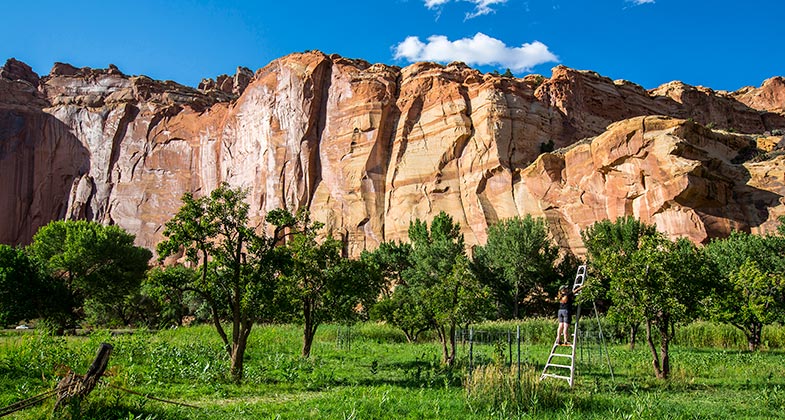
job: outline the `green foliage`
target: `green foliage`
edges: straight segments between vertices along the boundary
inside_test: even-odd
[[[540,154],[553,152],[555,149],[555,144],[553,140],[549,138],[548,142],[544,142],[540,144],[539,148]]]
[[[148,325],[158,327],[182,326],[185,318],[192,315],[196,321],[205,322],[209,320],[209,313],[205,314],[200,310],[204,302],[194,291],[183,290],[182,285],[193,284],[197,279],[199,274],[192,268],[179,265],[174,265],[163,267],[156,267],[148,271],[146,279],[142,286],[143,295],[154,301],[156,307],[155,316],[149,320]]]
[[[214,326],[232,360],[231,370],[233,378],[239,382],[243,374],[243,357],[251,330],[255,321],[273,318],[277,313],[279,300],[276,295],[279,289],[280,271],[286,267],[282,262],[283,257],[276,245],[282,238],[285,225],[276,225],[272,238],[257,234],[249,224],[248,213],[249,207],[245,200],[248,191],[230,188],[227,184],[222,184],[207,196],[195,198],[188,192],[182,197],[183,205],[171,220],[165,224],[164,235],[167,239],[158,244],[159,260],[183,251],[188,261],[199,267],[201,275],[197,277],[162,277],[163,285],[180,293],[191,292],[198,294],[209,305]],[[268,220],[277,223],[291,222],[294,217],[280,210],[270,213]],[[230,320],[230,328],[227,332],[222,323],[224,319]]]
[[[527,214],[524,218],[515,217],[501,221],[489,227],[487,245],[475,248],[475,263],[483,281],[493,292],[498,304],[501,317],[507,319],[517,319],[524,315],[542,314],[544,305],[539,301],[539,307],[532,308],[521,310],[526,298],[533,307],[538,302],[531,302],[534,291],[554,289],[553,283],[558,280],[553,266],[558,255],[558,249],[549,238],[546,222],[541,218],[536,219]]]
[[[123,319],[123,303],[128,296],[137,292],[152,255],[149,250],[134,245],[134,236],[115,226],[105,226],[94,222],[80,221],[54,221],[43,227],[34,235],[32,244],[27,249],[32,257],[40,261],[48,275],[55,284],[51,287],[55,290],[65,290],[67,294],[61,298],[70,304],[67,312],[61,312],[47,317],[62,328],[71,325],[82,318],[81,311],[85,310],[89,314],[99,314],[105,319]]]
[[[421,333],[425,332],[431,327],[430,314],[426,313],[419,305],[419,296],[417,288],[411,288],[404,285],[396,288],[392,295],[383,297],[371,308],[371,318],[375,320],[382,320],[401,329],[408,342],[416,342]]]
[[[674,243],[659,235],[653,235],[642,239],[640,248],[629,255],[626,261],[616,260],[616,271],[611,272],[611,284],[609,295],[614,304],[610,312],[638,320],[664,324],[665,328],[669,327],[671,322],[686,321],[694,313],[703,294],[705,279],[701,272],[702,268],[700,252],[694,245],[685,239],[681,239]]]
[[[610,263],[616,266],[615,271],[607,270],[611,276],[609,295],[614,304],[611,308],[610,314],[644,322],[646,326],[647,342],[652,353],[654,370],[657,377],[667,378],[670,372],[669,344],[674,334],[673,327],[675,323],[686,321],[698,313],[699,302],[703,298],[707,280],[707,265],[703,260],[701,251],[685,238],[673,243],[658,234],[643,237],[639,249],[631,253],[627,258],[609,259]],[[652,328],[656,328],[659,338],[659,356],[655,347]]]
[[[642,237],[654,235],[657,232],[655,226],[646,224],[631,216],[617,218],[615,222],[606,219],[596,222],[581,233],[583,239],[589,255],[592,259],[601,259],[608,254],[630,254],[639,248],[640,241]]]
[[[295,232],[287,247],[292,262],[292,266],[284,281],[299,309],[304,325],[302,356],[309,358],[314,335],[320,324],[330,321],[350,321],[361,315],[360,308],[369,308],[382,288],[382,277],[378,267],[363,260],[349,260],[341,257],[342,243],[330,237],[319,243],[317,239],[317,232],[324,224],[311,221],[307,210],[301,210],[296,217]]]
[[[450,365],[455,361],[455,342],[452,338],[457,325],[483,318],[489,305],[489,292],[480,283],[470,268],[468,259],[465,254],[463,237],[460,233],[460,226],[442,211],[432,221],[430,227],[419,219],[412,222],[409,228],[409,236],[412,248],[408,258],[410,266],[402,274],[402,283],[397,286],[390,302],[383,304],[395,307],[391,321],[397,323],[403,328],[409,338],[416,337],[417,333],[426,327],[434,329],[440,339],[443,351],[443,363]]]
[[[630,216],[617,218],[615,222],[606,219],[596,222],[580,233],[587,251],[589,267],[591,272],[587,282],[579,297],[579,301],[595,301],[604,299],[609,287],[610,276],[615,273],[617,262],[624,262],[638,249],[642,238],[656,234],[656,227],[645,224]],[[638,319],[630,322],[637,323]]]
[[[21,321],[39,317],[54,308],[55,303],[52,299],[64,294],[50,289],[54,284],[46,280],[38,264],[27,255],[23,250],[0,244],[0,325],[6,325],[16,324]]]
[[[390,297],[390,292],[395,285],[403,284],[402,273],[410,267],[409,257],[411,253],[411,244],[394,241],[392,242],[383,242],[373,251],[363,251],[361,255],[361,260],[365,262],[368,266],[375,267],[381,276],[382,285],[382,292],[386,297]]]
[[[596,223],[582,233],[592,265],[601,282],[588,283],[583,293],[594,298],[606,296],[613,302],[608,314],[612,319],[625,320],[633,328],[641,322],[646,325],[646,340],[652,355],[655,376],[666,379],[670,373],[670,344],[674,335],[674,324],[692,319],[699,314],[700,301],[705,298],[711,286],[712,272],[705,254],[685,238],[672,243],[655,230],[654,226],[648,226],[632,218],[618,218],[615,223],[604,221]],[[654,342],[656,338],[659,342],[659,353]]]
[[[769,236],[754,235],[738,232],[733,232],[728,238],[713,241],[706,247],[707,252],[717,269],[717,292],[710,299],[706,299],[706,305],[713,319],[733,325],[741,330],[747,338],[749,350],[756,350],[760,344],[763,326],[783,319],[785,312],[785,278],[782,273],[785,268],[785,239],[781,236]]]
[[[765,272],[772,272],[785,269],[785,259],[782,254],[785,250],[785,242],[782,237],[770,235],[754,235],[742,232],[734,231],[727,238],[714,240],[705,247],[713,262],[717,267],[720,275],[725,276],[738,269],[746,260],[755,261],[758,267]]]

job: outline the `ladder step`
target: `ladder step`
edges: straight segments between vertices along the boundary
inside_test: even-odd
[[[545,377],[550,377],[560,379],[570,380],[572,379],[568,376],[559,375],[547,373],[545,373],[541,376],[544,378]]]
[[[554,367],[568,369],[572,369],[572,367],[568,365],[563,365],[550,363],[545,367]]]
[[[555,357],[561,357],[568,358],[570,359],[574,357],[572,354],[566,354],[554,353],[550,356]]]

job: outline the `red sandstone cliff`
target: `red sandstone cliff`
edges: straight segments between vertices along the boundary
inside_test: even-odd
[[[785,213],[782,158],[745,162],[753,153],[756,140],[766,150],[777,147],[785,122],[785,83],[782,78],[768,79],[761,87],[725,92],[673,82],[649,91],[627,81],[613,81],[591,72],[556,66],[550,79],[534,76],[518,79],[483,74],[458,62],[445,66],[421,62],[402,69],[312,52],[279,58],[254,74],[240,67],[235,75],[203,80],[199,90],[122,73],[114,66],[102,71],[57,63],[49,75],[38,78],[26,64],[10,59],[0,71],[0,243],[27,243],[37,228],[55,218],[86,218],[120,225],[137,236],[137,243],[152,248],[161,238],[161,226],[178,209],[183,192],[205,193],[223,181],[247,188],[255,219],[274,208],[308,206],[333,234],[344,239],[352,256],[385,240],[405,239],[410,219],[429,219],[443,209],[461,223],[468,244],[483,243],[488,223],[526,213],[547,217],[560,244],[581,252],[579,231],[597,220],[631,213],[674,236],[685,235],[698,242],[726,234],[732,228],[756,231],[772,229],[777,216]],[[561,149],[541,155],[550,146]]]

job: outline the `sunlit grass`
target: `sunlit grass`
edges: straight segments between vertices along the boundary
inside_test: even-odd
[[[109,419],[292,419],[509,418],[557,419],[717,418],[724,419],[785,417],[785,354],[768,346],[756,353],[748,352],[744,341],[716,347],[705,345],[712,329],[721,331],[723,326],[694,325],[687,336],[700,345],[684,345],[685,336],[671,349],[672,377],[667,382],[653,378],[649,348],[642,342],[631,352],[625,344],[612,344],[609,349],[615,380],[611,379],[605,356],[597,343],[586,343],[578,348],[576,384],[571,390],[564,381],[537,382],[556,330],[553,320],[540,319],[521,322],[521,382],[517,372],[517,345],[506,342],[506,330],[517,331],[518,323],[496,322],[473,326],[473,330],[496,331],[498,340],[472,346],[473,356],[470,361],[468,343],[459,344],[457,366],[451,369],[440,365],[441,350],[435,341],[408,344],[402,334],[391,326],[367,323],[350,327],[327,324],[319,329],[310,360],[300,358],[301,329],[292,325],[255,325],[245,360],[245,378],[241,385],[233,384],[228,376],[229,358],[212,326],[195,326],[155,332],[144,331],[118,335],[103,330],[81,337],[57,337],[40,333],[12,334],[0,337],[0,405],[5,405],[53,388],[66,367],[84,373],[102,341],[115,346],[105,382],[161,398],[196,405],[199,409],[164,404],[100,385],[81,406],[82,418]],[[51,418],[52,402],[16,414],[10,418],[28,419]]]

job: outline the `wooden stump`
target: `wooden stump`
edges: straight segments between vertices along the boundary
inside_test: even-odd
[[[109,358],[113,349],[112,345],[106,343],[102,343],[95,358],[87,372],[84,376],[77,375],[72,371],[67,374],[58,384],[57,388],[57,400],[54,411],[68,404],[71,399],[76,398],[84,398],[92,391],[105,371],[108,364]]]

